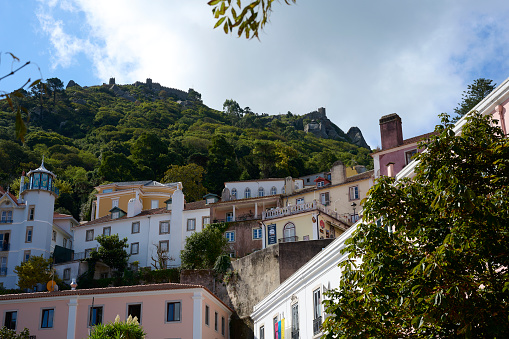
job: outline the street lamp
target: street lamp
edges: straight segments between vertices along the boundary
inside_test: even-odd
[[[355,218],[356,215],[355,212],[357,204],[354,202],[352,202],[351,206],[353,209],[353,215],[352,222],[355,222],[356,221]]]

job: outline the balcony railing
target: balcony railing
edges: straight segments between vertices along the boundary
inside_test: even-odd
[[[299,329],[292,329],[291,334],[291,339],[299,339]]]
[[[4,244],[0,244],[0,251],[9,251],[10,249],[10,243],[2,243]]]
[[[278,241],[279,243],[294,242],[298,241],[298,236],[290,236],[292,237],[287,237],[278,239]]]
[[[7,267],[4,267],[0,268],[0,276],[6,276],[7,274]]]
[[[313,335],[318,335],[316,334],[320,333],[322,325],[322,318],[321,316],[313,320]]]
[[[2,219],[1,218],[0,223],[13,223],[13,220],[11,219]]]
[[[262,218],[263,220],[276,218],[284,216],[291,215],[311,210],[316,209],[318,204],[316,200],[312,202],[304,203],[285,207],[277,208],[270,210],[262,212]]]

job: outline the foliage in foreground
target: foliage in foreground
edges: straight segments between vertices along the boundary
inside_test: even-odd
[[[339,289],[329,292],[330,301],[325,301],[326,312],[331,315],[324,324],[327,338],[506,338],[509,332],[509,232],[509,139],[504,137],[500,128],[492,126],[491,118],[476,113],[469,118],[460,135],[456,136],[448,116],[442,115],[442,125],[435,128],[439,135],[431,137],[426,144],[427,151],[416,156],[419,161],[414,179],[395,182],[393,178],[384,177],[370,190],[370,197],[364,204],[364,219],[374,221],[360,225],[347,244],[346,251],[350,253],[350,260],[339,264],[343,271]],[[362,258],[362,263],[356,263],[355,258]]]
[[[30,338],[30,334],[28,328],[24,328],[18,335],[15,330],[11,330],[4,326],[0,328],[0,338],[5,339],[28,339]]]
[[[132,318],[129,314],[129,318],[124,322],[120,321],[120,317],[117,315],[114,322],[111,322],[107,324],[99,324],[94,326],[88,339],[141,339],[145,338],[145,333],[140,325],[136,317]]]

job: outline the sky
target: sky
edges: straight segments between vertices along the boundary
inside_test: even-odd
[[[192,88],[201,93],[204,104],[220,111],[225,99],[232,99],[258,113],[283,114],[289,111],[300,115],[325,107],[328,118],[346,132],[353,126],[359,127],[369,145],[374,148],[380,145],[379,120],[383,115],[398,113],[402,119],[404,139],[430,132],[439,121],[438,114],[445,112],[451,113],[460,101],[462,93],[473,80],[481,77],[488,78],[499,84],[509,76],[509,1],[503,0],[348,0],[297,0],[296,4],[288,6],[282,1],[274,3],[270,22],[260,35],[260,40],[246,40],[213,28],[215,21],[206,0],[118,0],[0,0],[0,77],[28,61],[32,62],[13,76],[0,81],[0,90],[9,91],[30,79],[59,77],[66,85],[70,79],[83,86],[100,85],[115,76],[117,85],[150,79],[165,86],[186,90]],[[20,58],[20,63],[14,63],[7,51]]]

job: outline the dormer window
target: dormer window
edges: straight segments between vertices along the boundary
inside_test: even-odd
[[[263,187],[259,187],[258,192],[258,197],[263,197],[264,195],[264,189]]]
[[[233,199],[237,199],[237,192],[236,188],[233,188],[231,191],[231,198]]]
[[[117,211],[113,212],[112,211],[111,218],[114,219],[118,219],[119,217],[119,212]]]
[[[270,193],[272,194],[270,195],[276,195],[277,193],[277,189],[274,185],[271,189]]]
[[[317,187],[323,187],[324,185],[324,181],[320,181],[317,183]]]
[[[251,198],[251,192],[250,188],[246,188],[245,191],[245,197],[246,199]]]
[[[118,207],[114,207],[109,211],[111,214],[111,219],[117,219],[126,215],[126,213]]]
[[[172,198],[169,198],[169,199],[165,201],[166,205],[166,210],[171,210],[172,204]]]

